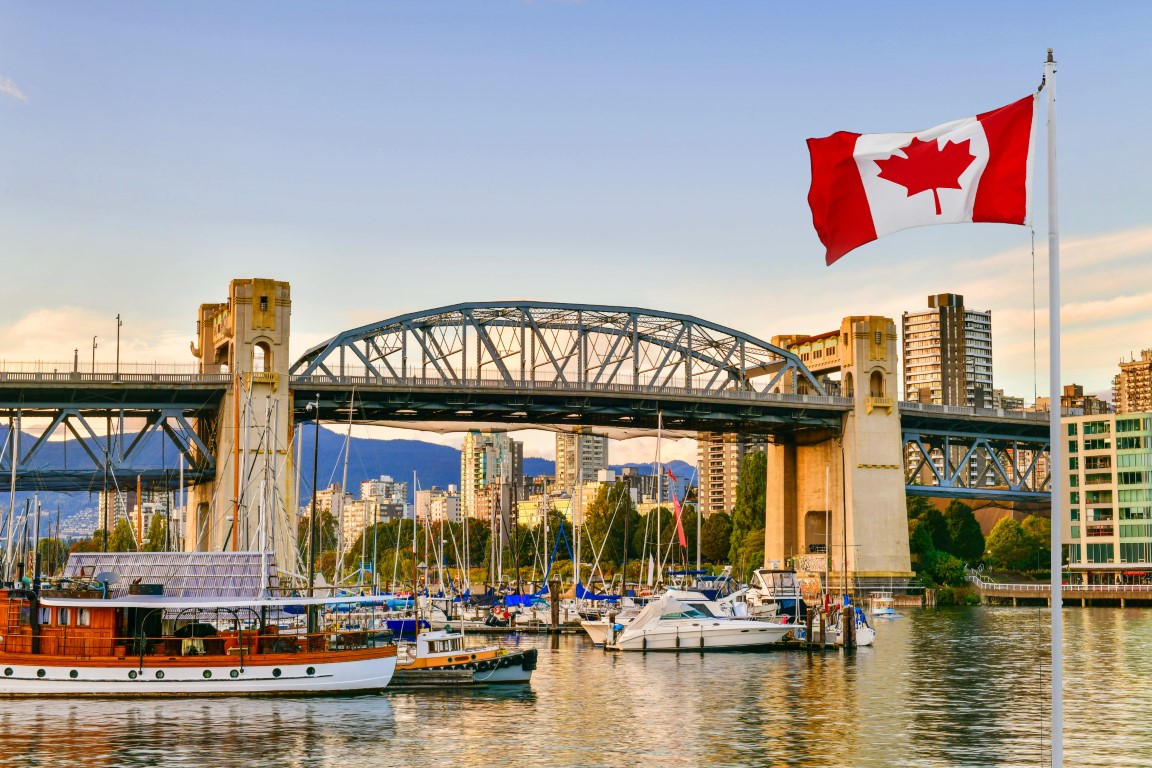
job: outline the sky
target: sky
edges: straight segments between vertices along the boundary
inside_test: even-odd
[[[827,268],[806,202],[810,175],[805,139],[840,131],[914,131],[1002,106],[1036,90],[1048,46],[1058,59],[1063,381],[1106,393],[1119,360],[1152,345],[1152,214],[1146,134],[1152,107],[1140,95],[1152,6],[1141,3],[820,3],[509,0],[301,2],[0,2],[0,185],[0,363],[85,360],[113,360],[117,314],[122,315],[122,360],[188,364],[198,304],[224,300],[233,277],[269,277],[293,283],[293,356],[345,329],[400,314],[466,301],[525,299],[634,306],[689,314],[757,336],[828,331],[849,314],[899,315],[925,307],[931,293],[961,293],[971,308],[992,311],[995,387],[1030,400],[1047,392],[1047,177],[1041,138],[1033,192],[1035,229],[1004,225],[957,225],[904,231],[864,246]],[[613,460],[651,460],[651,443],[639,439],[613,448]],[[665,457],[694,459],[692,440],[665,447]],[[527,452],[549,456],[552,437],[534,435]]]

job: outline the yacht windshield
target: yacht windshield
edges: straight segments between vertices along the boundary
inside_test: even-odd
[[[685,606],[683,610],[678,612],[662,614],[661,619],[689,619],[694,618],[698,619],[711,617],[711,614],[702,613],[697,606]]]

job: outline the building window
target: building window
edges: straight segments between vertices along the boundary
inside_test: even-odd
[[[1111,543],[1099,543],[1097,544],[1086,544],[1087,554],[1087,562],[1094,563],[1108,563],[1113,561],[1114,545]]]
[[[1084,422],[1084,434],[1110,434],[1110,423],[1107,421]]]
[[[1069,460],[1069,470],[1077,470],[1079,467],[1079,461],[1078,457],[1071,457]]]
[[[268,306],[269,304],[267,296],[261,296],[259,301],[259,305],[260,311],[265,312],[268,310]]]
[[[1080,526],[1073,525],[1071,528],[1070,538],[1075,539],[1080,539]]]
[[[1066,426],[1068,426],[1068,436],[1077,436],[1077,425],[1074,423],[1070,423]]]

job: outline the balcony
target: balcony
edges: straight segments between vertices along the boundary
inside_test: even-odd
[[[893,408],[895,403],[893,398],[881,397],[872,397],[870,396],[866,398],[866,413],[871,414],[874,410],[885,409],[886,413],[891,414]]]

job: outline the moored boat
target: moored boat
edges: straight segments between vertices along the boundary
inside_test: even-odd
[[[492,684],[507,683],[529,683],[537,662],[537,649],[514,650],[496,646],[466,647],[464,635],[447,630],[422,632],[399,661],[396,670],[396,683],[419,685],[425,679],[437,679],[435,673],[465,670],[472,672],[471,682]]]
[[[754,649],[763,648],[779,643],[794,627],[776,622],[730,618],[713,614],[707,607],[707,602],[692,604],[682,602],[667,594],[647,605],[633,621],[626,625],[614,625],[607,638],[606,647],[613,650],[630,651],[686,651]]]
[[[45,589],[0,588],[0,696],[170,696],[364,693],[385,688],[396,666],[396,648],[384,626],[378,597],[270,597],[269,574],[276,570],[266,553],[86,553],[70,559],[65,581]]]

